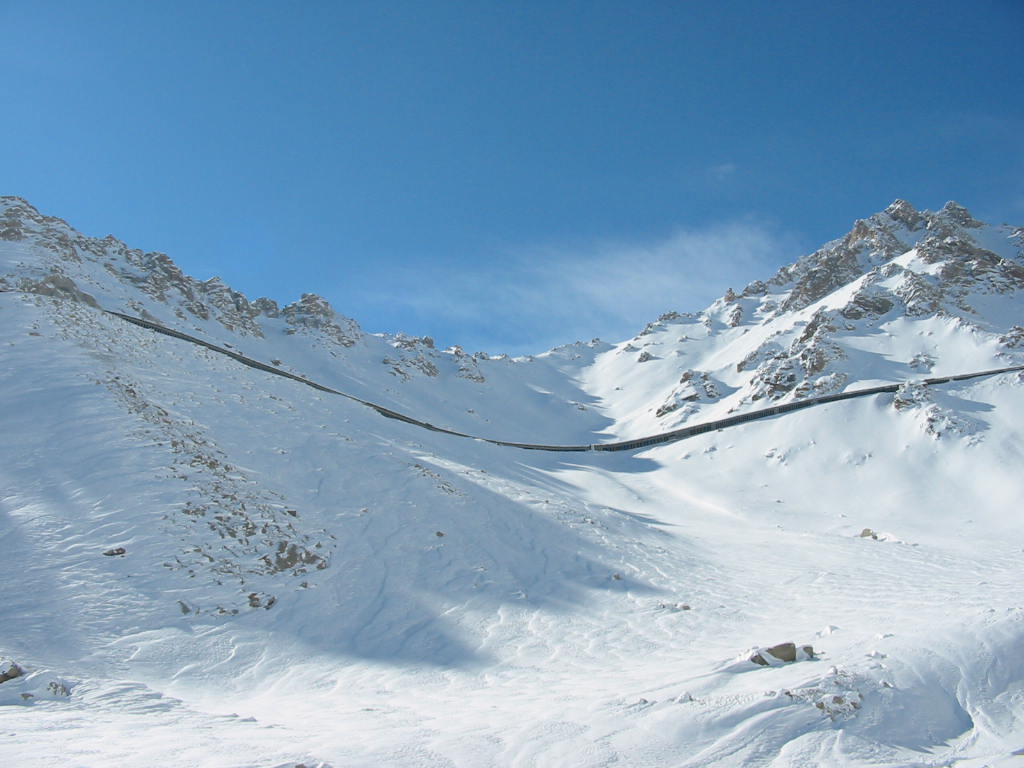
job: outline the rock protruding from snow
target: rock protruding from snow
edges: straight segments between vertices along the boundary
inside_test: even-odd
[[[910,381],[900,385],[893,397],[893,406],[899,411],[903,411],[912,408],[930,404],[933,400],[932,395],[928,387],[920,382]]]
[[[847,353],[833,340],[839,326],[836,320],[837,313],[820,308],[811,317],[798,336],[785,349],[775,340],[770,340],[752,352],[737,364],[737,371],[754,370],[749,385],[749,398],[754,401],[764,398],[775,400],[792,393],[798,397],[816,396],[838,391],[848,382],[845,375],[827,370],[831,363],[845,359]]]
[[[812,660],[817,658],[812,646],[806,645],[798,647],[792,642],[785,642],[770,647],[758,649],[750,655],[749,660],[760,666],[777,666],[783,663],[790,663],[800,660]]]
[[[16,678],[23,676],[25,673],[21,666],[11,659],[0,658],[0,684]]]
[[[690,369],[683,372],[679,382],[662,405],[657,408],[656,415],[660,417],[677,410],[687,404],[703,401],[707,402],[717,400],[720,396],[717,386],[707,372]]]
[[[316,331],[327,337],[342,347],[353,347],[358,341],[363,333],[355,321],[336,314],[327,300],[313,293],[304,293],[298,301],[286,306],[281,310],[281,314],[290,324],[290,333]]]
[[[845,237],[828,244],[814,253],[800,259],[794,265],[782,268],[769,282],[770,287],[791,287],[778,312],[790,312],[802,309],[853,281],[874,267],[886,262],[909,249],[902,220],[895,220],[887,214],[877,214],[867,220],[859,220]]]
[[[37,281],[25,277],[18,285],[19,290],[40,295],[80,302],[98,309],[98,304],[93,296],[79,289],[76,283],[69,276],[54,272]]]

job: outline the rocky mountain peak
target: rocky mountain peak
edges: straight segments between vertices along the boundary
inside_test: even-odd
[[[999,358],[985,363],[993,366],[1020,361],[1019,301],[1024,289],[1024,260],[1021,255],[1021,231],[988,226],[974,217],[964,206],[950,201],[938,212],[920,211],[904,200],[895,200],[886,210],[856,221],[849,232],[783,268],[768,281],[752,281],[739,295],[730,289],[701,315],[701,324],[683,321],[678,329],[653,322],[621,352],[642,351],[638,361],[647,363],[644,376],[658,358],[666,362],[664,399],[646,411],[663,429],[707,418],[709,413],[728,413],[759,401],[795,400],[841,391],[873,366],[880,370],[896,361],[910,377],[920,370],[922,360],[941,367],[946,341],[935,336],[953,329],[971,339],[965,346],[984,338]],[[947,358],[946,364],[953,369],[964,368],[964,360]],[[872,350],[885,348],[891,338],[892,349],[865,354],[865,344]],[[917,327],[916,338],[907,338],[907,327]],[[668,373],[684,372],[683,379],[671,380]]]
[[[318,331],[342,346],[349,347],[355,345],[363,333],[355,321],[337,314],[326,299],[314,293],[304,293],[299,300],[281,309],[281,314],[293,328],[288,332],[293,333],[297,330]]]
[[[252,307],[260,314],[270,318],[278,318],[280,315],[280,308],[276,301],[272,299],[264,297],[260,297],[252,302]]]
[[[985,225],[958,203],[950,201],[939,212],[919,211],[905,200],[898,199],[882,212],[856,221],[849,233],[780,270],[768,283],[772,289],[790,289],[778,306],[776,314],[801,310],[861,276],[890,262],[897,256],[915,248],[929,264],[947,260],[982,260],[994,263],[999,257],[979,245],[975,236]]]
[[[890,206],[885,209],[884,214],[894,221],[904,225],[911,231],[915,231],[921,227],[925,222],[925,216],[914,208],[911,204],[906,201],[901,199],[897,199]]]
[[[328,300],[314,293],[303,293],[298,301],[286,306],[283,311],[285,315],[310,320],[316,319],[321,320],[329,319],[335,314]]]
[[[7,221],[8,225],[15,224],[22,219],[26,219],[42,223],[48,217],[44,217],[40,212],[25,199],[17,196],[0,196],[0,214]],[[5,237],[2,239],[14,239],[16,238]]]
[[[949,201],[943,207],[933,218],[933,220],[943,219],[952,223],[957,226],[976,229],[984,226],[984,223],[974,218],[967,208],[954,201]]]

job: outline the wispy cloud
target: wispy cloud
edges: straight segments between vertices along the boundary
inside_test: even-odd
[[[419,273],[398,274],[389,292],[389,301],[399,301],[448,331],[440,336],[456,334],[461,345],[490,351],[539,352],[553,345],[600,337],[614,342],[632,336],[649,321],[668,310],[699,311],[730,287],[740,288],[751,280],[769,277],[779,265],[795,259],[799,252],[796,238],[761,222],[744,220],[698,229],[681,229],[662,239],[640,242],[606,242],[567,246],[540,246],[510,249],[469,271],[434,276],[429,285]]]
[[[719,183],[724,182],[734,176],[738,170],[738,166],[732,162],[724,162],[726,163],[715,164],[708,168],[708,173],[712,180]]]

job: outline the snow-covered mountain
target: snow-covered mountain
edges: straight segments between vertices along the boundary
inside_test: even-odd
[[[0,198],[0,542],[4,598],[0,606],[0,755],[16,765],[627,765],[631,766],[1012,765],[1024,755],[1024,540],[1019,511],[1024,492],[1024,378],[1017,372],[931,387],[924,378],[1024,365],[1024,230],[984,225],[955,202],[932,214],[900,201],[772,277],[726,294],[701,313],[667,312],[629,341],[574,343],[528,359],[437,349],[429,338],[369,334],[312,293],[285,307],[187,276],[167,257],[84,235],[17,198]],[[650,449],[616,454],[523,451],[425,430],[100,310],[142,318],[417,419],[480,437],[544,444],[592,444],[653,434],[782,403],[884,383],[901,383],[900,391],[824,405]]]

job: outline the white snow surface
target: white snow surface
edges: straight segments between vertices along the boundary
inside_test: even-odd
[[[728,766],[1011,766],[1024,764],[1024,472],[1024,376],[1011,374],[832,403],[638,452],[557,453],[519,450],[432,432],[103,313],[91,305],[146,317],[432,423],[498,439],[569,444],[625,439],[829,391],[1024,364],[1024,272],[1019,231],[983,226],[955,203],[934,214],[898,202],[773,278],[691,315],[668,313],[627,343],[575,343],[527,360],[435,350],[427,340],[368,334],[312,296],[283,309],[245,299],[220,282],[187,279],[166,257],[87,237],[15,197],[0,202],[0,504],[0,764],[14,766]],[[766,651],[784,641],[814,648],[785,663]]]

